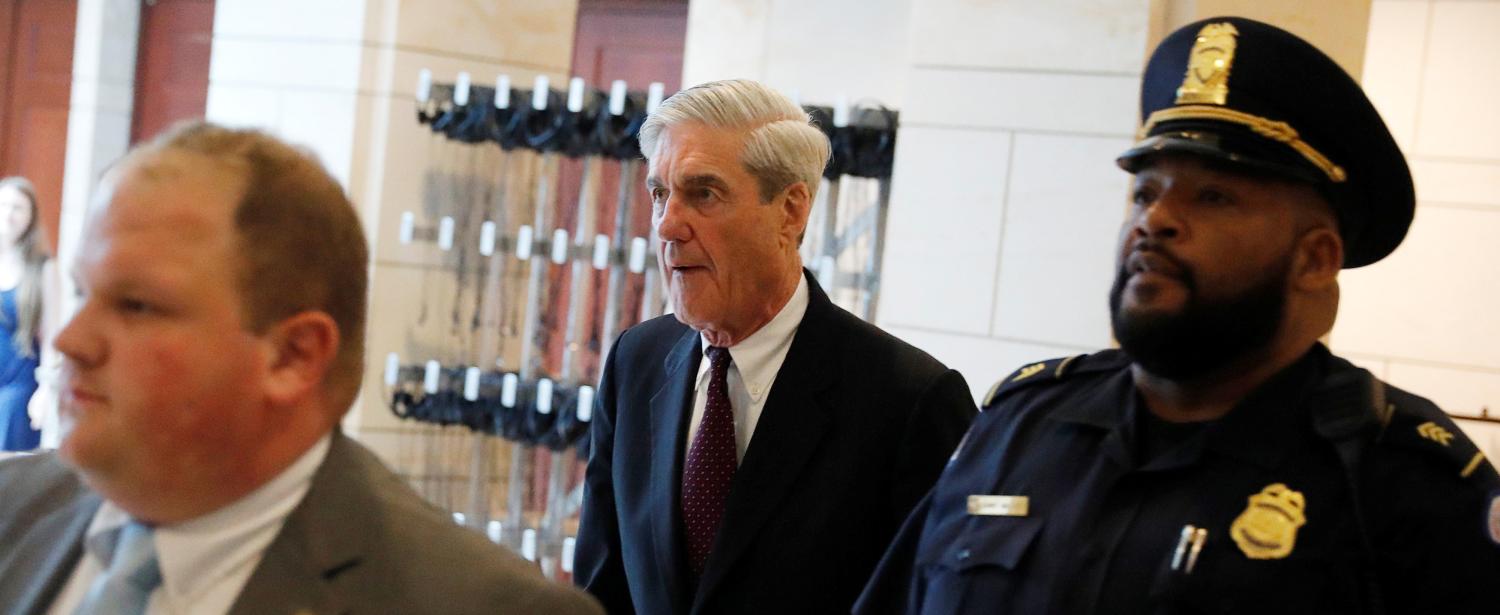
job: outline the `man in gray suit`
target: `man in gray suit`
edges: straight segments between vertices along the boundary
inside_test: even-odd
[[[599,613],[599,607],[578,591],[550,583],[524,561],[451,522],[416,496],[365,449],[341,434],[337,426],[361,382],[368,249],[356,213],[338,185],[314,159],[264,134],[197,124],[182,126],[131,153],[104,177],[73,271],[83,304],[55,342],[64,358],[63,414],[68,430],[58,453],[0,461],[0,607],[7,613]]]

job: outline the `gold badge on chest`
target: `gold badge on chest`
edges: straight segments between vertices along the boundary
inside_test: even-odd
[[[1230,529],[1231,537],[1245,555],[1252,559],[1280,559],[1290,554],[1293,550],[1298,529],[1305,524],[1305,499],[1302,493],[1291,489],[1282,483],[1274,483],[1248,498],[1249,505],[1233,522]]]

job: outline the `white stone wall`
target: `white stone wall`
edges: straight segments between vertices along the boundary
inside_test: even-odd
[[[995,380],[1028,361],[1092,350],[1110,344],[1106,295],[1112,274],[1113,252],[1128,176],[1113,165],[1113,157],[1129,145],[1135,124],[1136,91],[1148,29],[1147,2],[1140,0],[1050,2],[929,0],[914,4],[911,24],[912,58],[904,73],[908,91],[894,177],[880,325],[961,371],[978,397]]]
[[[206,118],[222,124],[264,128],[284,138],[312,149],[340,182],[348,187],[364,36],[366,1],[360,0],[218,0],[215,7]]]
[[[1408,238],[1392,256],[1372,267],[1344,272],[1342,310],[1330,340],[1334,350],[1361,363],[1396,385],[1429,397],[1454,415],[1476,415],[1486,408],[1491,416],[1500,417],[1500,291],[1500,104],[1500,2],[1463,0],[1376,0],[1373,4],[1363,83],[1411,162],[1418,195],[1418,210]],[[1459,422],[1493,459],[1500,458],[1500,426],[1472,421]]]
[[[683,78],[683,87],[717,79],[746,78],[764,82],[808,104],[833,105],[844,95],[852,102],[867,98],[897,108],[904,104],[908,84],[901,74],[909,60],[909,22],[914,0],[695,0],[690,3]]]

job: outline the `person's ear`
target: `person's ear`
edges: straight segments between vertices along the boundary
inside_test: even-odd
[[[1293,288],[1310,292],[1327,290],[1331,286],[1337,286],[1337,277],[1343,266],[1344,250],[1341,237],[1336,231],[1325,226],[1320,226],[1305,232],[1297,242],[1291,275]]]
[[[320,392],[336,358],[340,342],[337,324],[328,314],[320,311],[305,311],[287,318],[272,326],[264,337],[270,347],[267,358],[265,390],[268,397],[279,405],[293,405],[310,395]]]
[[[805,232],[812,205],[810,190],[805,182],[797,181],[782,191],[777,204],[781,208],[783,216],[779,235],[794,248],[800,243],[799,239]]]

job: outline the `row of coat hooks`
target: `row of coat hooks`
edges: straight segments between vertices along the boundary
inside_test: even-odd
[[[417,119],[420,124],[455,141],[473,144],[491,142],[506,150],[524,148],[543,153],[557,152],[569,157],[598,156],[620,160],[641,159],[637,134],[646,117],[663,101],[663,83],[653,81],[645,91],[630,91],[625,80],[613,81],[608,91],[588,88],[583,78],[573,77],[565,91],[551,89],[548,76],[537,76],[530,90],[515,88],[508,75],[499,75],[493,87],[473,84],[469,74],[461,71],[452,84],[434,83],[429,70],[419,73]],[[823,177],[831,179],[844,175],[876,179],[890,178],[899,113],[879,105],[851,107],[846,98],[833,106],[803,105],[815,124],[829,137],[833,152]]]
[[[562,383],[545,377],[523,382],[518,372],[482,371],[478,366],[444,366],[435,359],[420,365],[402,365],[396,353],[387,356],[385,382],[391,389],[390,407],[397,417],[442,426],[462,425],[472,431],[493,435],[531,446],[544,446],[557,452],[577,446],[580,458],[587,458],[587,432],[593,409],[594,391],[593,386]],[[419,387],[399,386],[411,382],[421,383]]]

